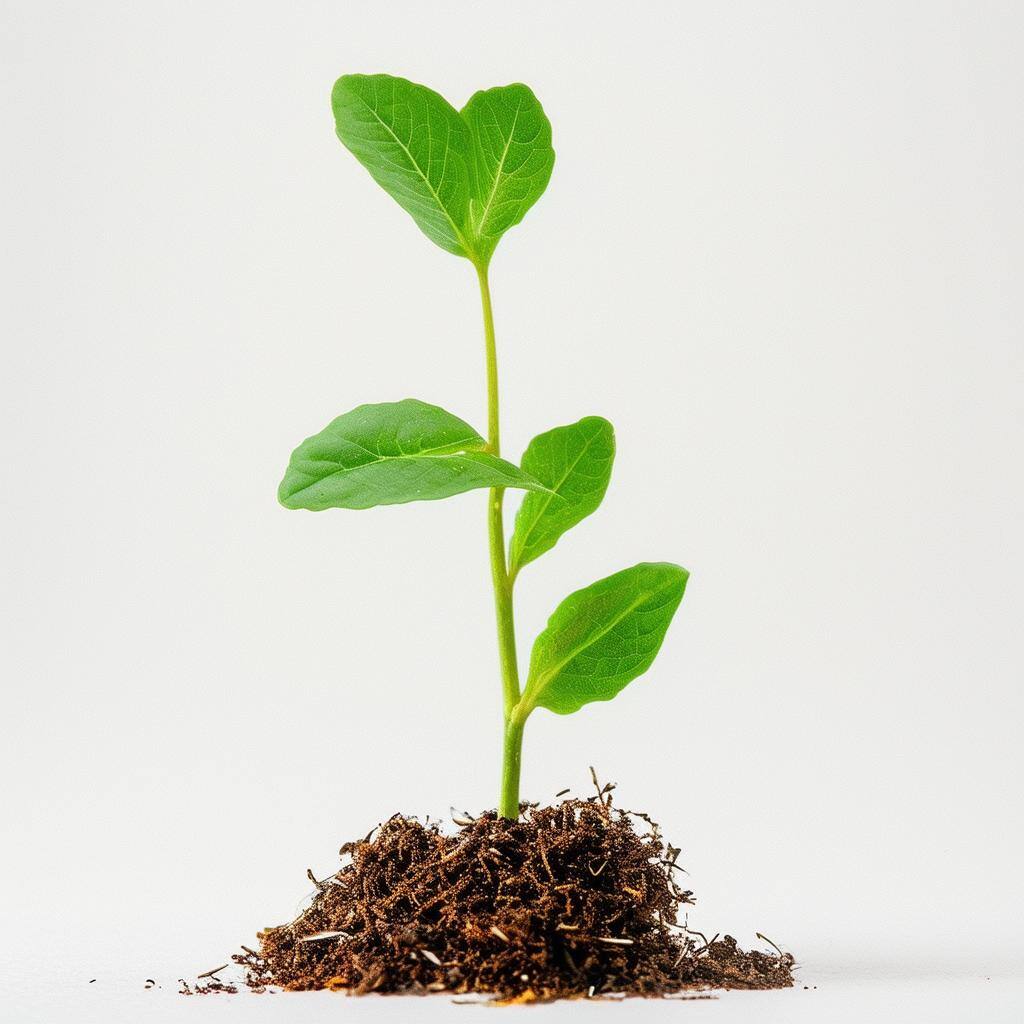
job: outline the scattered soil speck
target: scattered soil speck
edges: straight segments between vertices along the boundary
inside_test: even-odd
[[[205,983],[197,983],[193,986],[183,979],[179,979],[181,986],[178,993],[186,995],[232,994],[236,994],[239,990],[234,984],[224,983],[214,979]]]

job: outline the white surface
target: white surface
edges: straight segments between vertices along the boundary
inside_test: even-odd
[[[327,97],[339,72],[387,70],[427,82],[460,104],[476,88],[519,79],[534,86],[553,120],[557,161],[549,193],[503,243],[493,265],[506,453],[515,458],[535,432],[595,412],[616,423],[620,451],[605,506],[520,577],[519,629],[522,651],[567,591],[643,558],[677,559],[694,573],[680,616],[653,671],[616,700],[563,720],[538,712],[527,729],[524,793],[537,799],[585,782],[588,763],[619,782],[624,803],[651,809],[679,845],[699,899],[692,923],[751,942],[759,929],[835,976],[818,990],[686,1006],[709,1020],[756,1006],[785,1019],[899,1019],[1005,1019],[1019,997],[1022,886],[1020,579],[1024,576],[1022,78],[1023,7],[996,3],[730,4],[95,3],[7,2],[0,37],[5,238],[0,413],[4,446],[0,908],[4,998],[41,999],[24,965],[50,962],[46,949],[73,950],[88,977],[116,968],[121,1018],[159,1004],[169,1014],[202,1013],[140,983],[213,965],[261,926],[287,918],[305,891],[304,870],[330,871],[338,844],[398,809],[423,813],[493,804],[498,756],[498,704],[482,496],[357,514],[302,515],[278,508],[273,493],[292,445],[353,404],[416,395],[483,423],[483,363],[475,286],[469,266],[433,247],[334,139]],[[843,967],[870,955],[904,973],[951,961],[965,981],[885,983]],[[112,1018],[105,996],[72,988],[62,1016]]]
[[[633,1000],[613,1011],[604,1000],[563,1002],[501,1011],[543,1020],[608,1021],[610,1014],[633,1021],[685,1021],[689,1024],[724,1024],[755,1020],[764,1024],[855,1024],[874,1021],[921,1021],[930,1024],[960,1024],[968,1019],[994,1024],[1018,1024],[1024,1013],[1024,982],[1020,979],[936,976],[890,978],[847,977],[786,991],[761,993],[733,992],[707,994],[698,1000]],[[331,993],[299,993],[181,998],[174,983],[150,990],[121,980],[104,979],[27,1000],[19,993],[12,1007],[15,1019],[30,1024],[58,1019],[105,1024],[113,1020],[178,1021],[246,1021],[259,1022],[382,1021],[490,1019],[479,1017],[487,1008],[454,1004],[450,998],[385,997],[353,998]]]

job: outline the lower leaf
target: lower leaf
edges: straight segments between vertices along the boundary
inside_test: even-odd
[[[526,714],[539,705],[560,714],[570,714],[589,702],[610,700],[651,666],[684,593],[689,574],[685,569],[670,563],[642,563],[594,583],[570,595],[558,607],[533,645],[526,688],[520,706]]]
[[[318,511],[330,508],[358,509],[423,500],[437,500],[478,488],[508,487],[545,491],[545,487],[515,465],[486,452],[484,439],[466,422],[440,408],[411,398],[399,402],[362,405],[339,417],[295,448],[278,492],[279,501],[288,508]]]

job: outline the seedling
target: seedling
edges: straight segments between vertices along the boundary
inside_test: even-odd
[[[497,354],[488,274],[492,256],[503,234],[521,221],[546,188],[554,162],[550,124],[533,91],[521,83],[477,92],[460,112],[430,88],[388,75],[345,75],[334,86],[332,100],[338,138],[435,244],[472,264],[479,282],[486,358],[487,439],[461,419],[439,407],[415,399],[360,406],[338,417],[295,449],[279,489],[279,501],[290,509],[354,509],[444,498],[475,489],[488,489],[488,534],[504,712],[503,766],[498,811],[503,818],[518,818],[523,726],[537,707],[568,715],[590,702],[609,700],[651,666],[686,587],[688,571],[672,563],[639,563],[574,592],[557,607],[533,645],[525,684],[519,678],[513,611],[514,585],[522,569],[552,549],[564,534],[597,509],[608,486],[615,450],[612,424],[596,415],[541,433],[530,442],[518,466],[501,457]],[[508,488],[524,491],[507,552],[502,505]]]

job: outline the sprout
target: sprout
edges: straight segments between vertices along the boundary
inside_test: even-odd
[[[384,75],[345,75],[334,86],[332,101],[338,137],[373,177],[439,247],[472,263],[478,280],[482,305],[488,409],[486,437],[447,410],[415,399],[360,406],[340,416],[295,448],[279,489],[279,501],[290,509],[353,509],[445,498],[474,489],[486,489],[489,545],[504,709],[504,758],[498,813],[508,819],[518,818],[523,726],[538,706],[566,715],[591,702],[609,700],[651,666],[685,590],[688,572],[665,561],[640,563],[573,592],[555,609],[533,646],[525,681],[521,682],[515,641],[513,595],[519,571],[555,547],[561,536],[597,509],[608,485],[616,448],[610,422],[594,415],[544,432],[531,441],[518,466],[501,457],[496,341],[488,275],[491,258],[504,232],[520,222],[546,188],[554,163],[550,123],[532,90],[519,83],[477,92],[459,112],[436,92],[407,80]],[[507,549],[502,507],[508,488],[524,493]]]

